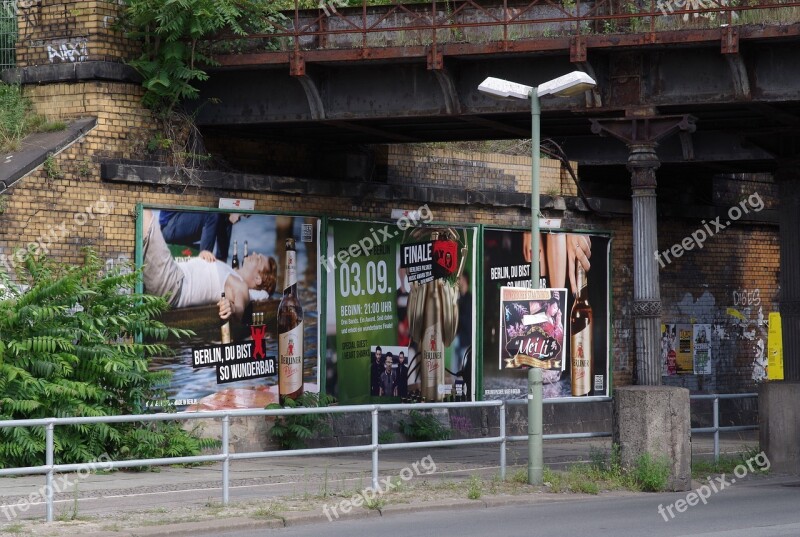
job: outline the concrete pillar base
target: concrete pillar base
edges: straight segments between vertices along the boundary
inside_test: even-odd
[[[613,442],[619,445],[622,465],[627,468],[633,468],[640,457],[648,452],[654,459],[665,458],[670,466],[668,489],[675,491],[688,491],[691,487],[691,441],[690,408],[689,390],[682,388],[658,386],[630,386],[616,389],[614,393]]]
[[[800,475],[800,382],[765,382],[760,386],[758,404],[759,410],[760,444],[769,459],[772,471]]]

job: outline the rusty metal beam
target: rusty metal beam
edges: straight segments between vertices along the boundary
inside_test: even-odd
[[[571,53],[578,61],[592,49],[604,49],[635,48],[640,49],[661,48],[667,45],[720,43],[724,54],[737,53],[740,42],[800,37],[800,22],[783,25],[747,25],[735,28],[715,28],[660,31],[651,33],[603,34],[583,35],[579,38],[567,36],[552,38],[525,38],[509,41],[493,41],[482,43],[437,43],[434,64],[444,57],[531,53],[563,52]],[[366,48],[309,49],[302,52],[305,62],[313,63],[350,61],[405,60],[413,58],[429,59],[430,48],[423,45],[409,45]],[[291,50],[229,55],[220,55],[215,58],[222,67],[236,67],[281,64],[290,65],[293,57]]]

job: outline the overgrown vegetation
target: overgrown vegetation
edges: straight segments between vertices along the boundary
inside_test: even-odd
[[[34,113],[30,101],[24,96],[20,85],[11,85],[0,82],[0,152],[18,151],[20,143],[25,136],[35,132],[50,132],[62,130],[66,127],[65,123],[60,121],[49,123],[45,117]]]
[[[148,372],[148,357],[168,355],[169,348],[161,342],[169,336],[180,337],[191,335],[186,331],[169,328],[153,319],[168,307],[164,298],[131,293],[140,273],[124,267],[104,273],[104,262],[92,251],[87,249],[81,266],[61,265],[45,257],[25,256],[23,265],[16,268],[16,282],[0,271],[0,279],[5,295],[0,302],[0,420],[10,420],[78,416],[106,416],[142,413],[147,400],[164,397],[162,388],[168,380],[169,372]],[[174,424],[156,423],[146,426],[130,423],[58,426],[54,430],[56,463],[90,462],[104,455],[113,458],[195,455],[213,442],[198,439]],[[0,467],[40,466],[45,460],[45,432],[43,427],[0,428]],[[157,343],[140,343],[136,338],[140,334]]]
[[[277,417],[273,426],[270,430],[270,436],[277,441],[280,446],[285,449],[302,449],[306,447],[306,442],[316,434],[330,432],[330,427],[325,414],[297,414]],[[299,398],[295,399],[286,398],[285,403],[285,408],[303,408],[326,407],[336,402],[332,396],[322,395],[312,392],[304,392]],[[281,405],[272,402],[266,409],[282,409]]]
[[[666,489],[670,472],[669,462],[664,457],[658,458],[653,457],[648,453],[643,453],[637,460],[633,472],[633,481],[639,485],[640,490],[647,492],[658,492]]]
[[[733,474],[735,469],[740,465],[748,466],[746,462],[751,461],[752,467],[752,460],[761,453],[760,448],[749,448],[743,447],[742,451],[735,456],[731,456],[721,455],[718,461],[699,459],[693,459],[692,464],[692,478],[702,480],[710,475],[717,474]],[[769,470],[756,465],[755,468],[761,473],[767,473]]]
[[[436,441],[449,439],[452,433],[450,429],[442,425],[433,413],[421,411],[413,410],[409,414],[408,419],[400,419],[398,423],[401,432],[412,441]]]
[[[203,47],[204,41],[220,34],[243,36],[254,29],[260,33],[269,33],[272,29],[270,22],[280,17],[273,3],[256,0],[184,0],[176,1],[150,0],[127,0],[121,21],[129,36],[140,41],[142,46],[142,54],[130,63],[144,78],[143,84],[146,91],[143,103],[160,113],[168,115],[180,100],[197,98],[198,94],[196,84],[209,78],[204,68],[216,64]]]
[[[542,480],[551,492],[567,492],[597,494],[602,490],[612,490],[625,489],[637,491],[655,492],[666,490],[668,485],[669,465],[665,459],[656,459],[647,453],[638,458],[632,468],[624,468],[621,462],[619,446],[613,445],[610,454],[593,449],[590,454],[591,462],[587,464],[572,464],[567,471],[556,471],[545,467]],[[514,482],[527,483],[527,472],[520,470],[511,477]]]

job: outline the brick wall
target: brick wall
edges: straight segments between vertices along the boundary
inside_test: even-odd
[[[340,197],[302,196],[264,192],[248,192],[102,182],[99,173],[100,158],[132,158],[140,153],[156,129],[150,113],[139,105],[142,91],[139,85],[99,81],[25,87],[37,111],[52,120],[94,116],[98,127],[11,189],[0,219],[0,257],[5,263],[16,249],[38,241],[52,255],[66,262],[80,262],[80,247],[92,245],[110,264],[133,258],[135,243],[135,207],[137,202],[214,208],[219,197],[254,197],[258,210],[296,212],[355,218],[388,219],[390,208],[385,201],[350,198],[344,188]],[[757,359],[764,355],[768,313],[777,310],[779,256],[778,231],[776,226],[742,224],[729,227],[698,248],[666,264],[661,273],[663,323],[712,323],[712,375],[669,377],[666,382],[698,390],[724,392],[753,390]],[[134,53],[128,44],[110,28],[116,4],[100,0],[64,1],[43,0],[20,12],[19,66],[106,59],[114,61]],[[383,163],[386,182],[525,193],[530,191],[530,158],[501,155],[482,155],[439,149],[422,152],[409,146],[390,146],[373,151]],[[604,218],[568,211],[563,214],[565,227],[604,230],[612,232],[612,348],[615,386],[630,384],[634,374],[635,350],[632,316],[633,284],[632,226],[630,217]],[[429,204],[437,220],[509,226],[529,226],[529,211],[521,207],[462,206],[439,200]],[[733,205],[753,192],[770,192],[774,186],[768,177],[714,183],[714,202],[721,208]],[[575,197],[577,189],[568,174],[554,161],[543,159],[541,193]],[[659,219],[659,248],[664,249],[680,242],[699,227],[698,219]],[[278,174],[286,168],[303,169],[290,161],[314,160],[310,147],[292,151],[281,145],[270,158],[280,164]],[[61,44],[86,43],[77,47],[61,48]],[[397,205],[413,209],[413,203],[402,202]],[[669,202],[660,198],[660,207]]]
[[[25,2],[19,2],[19,39],[17,43],[17,65],[21,67],[59,63],[72,63],[88,61],[121,61],[121,59],[133,57],[136,53],[136,48],[114,27],[117,19],[118,2],[109,0],[29,0]]]
[[[530,192],[531,184],[531,157],[496,154],[482,154],[477,160],[475,154],[447,149],[423,149],[406,145],[392,145],[385,150],[386,181],[391,184],[411,183],[432,186],[453,186],[461,188],[477,190],[495,190],[509,192]],[[557,160],[542,158],[540,170],[540,192],[547,195],[560,196],[577,196],[577,187],[568,173]],[[571,163],[573,169],[577,173],[577,163]]]

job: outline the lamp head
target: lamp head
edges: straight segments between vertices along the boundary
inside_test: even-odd
[[[574,96],[596,87],[596,82],[590,76],[583,72],[575,71],[543,83],[536,88],[538,96],[553,95],[564,97]],[[529,99],[533,87],[493,77],[488,77],[478,87],[479,91],[501,98]]]
[[[487,77],[478,87],[479,91],[501,98],[509,98],[528,99],[533,88],[529,86],[493,77]]]
[[[585,73],[580,71],[575,71],[546,82],[538,86],[538,96],[553,95],[563,97],[573,96],[589,90],[596,86],[595,80]]]

